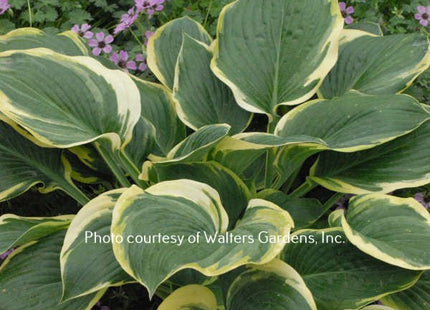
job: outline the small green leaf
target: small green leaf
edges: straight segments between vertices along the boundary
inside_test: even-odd
[[[353,197],[349,202],[347,214],[342,219],[342,226],[349,241],[365,253],[390,264],[407,269],[416,270],[421,270],[430,269],[430,215],[422,205],[413,198],[401,198],[379,194],[369,194]]]
[[[60,258],[63,288],[62,300],[64,301],[87,295],[112,286],[116,286],[133,281],[122,269],[119,265],[114,256],[111,243],[102,241],[107,237],[111,237],[110,233],[112,218],[112,211],[119,197],[126,189],[119,189],[107,192],[97,197],[84,206],[74,218],[67,231],[62,249]]]
[[[65,231],[63,230],[55,233],[42,239],[37,242],[30,243],[14,251],[0,267],[0,304],[3,309],[12,310],[24,310],[28,309],[37,310],[90,310],[104,294],[105,290],[101,290],[96,293],[69,301],[60,304],[61,295],[62,291],[60,265],[60,252],[63,242]]]
[[[418,187],[429,183],[430,175],[430,167],[429,163],[430,153],[430,122],[427,122],[413,132],[372,149],[353,153],[323,152],[311,170],[311,179],[323,186],[331,190],[344,193],[363,194],[373,192],[388,193],[401,188],[407,188]]]
[[[398,93],[409,87],[414,79],[428,68],[430,64],[430,52],[429,41],[425,36],[417,34],[400,34],[381,37],[357,30],[344,30],[343,42],[340,47],[340,54],[337,64],[326,78],[319,91],[320,97],[331,98],[340,96],[353,89],[369,94],[381,95]]]
[[[23,245],[32,241],[36,241],[59,230],[63,230],[68,227],[73,216],[44,217],[22,217],[11,214],[5,214],[0,217],[0,254],[11,248]]]
[[[182,44],[184,33],[191,37],[208,45],[211,43],[212,39],[206,31],[200,24],[188,17],[183,17],[171,21],[165,24],[161,27],[157,29],[153,36],[149,39],[147,49],[148,57],[147,59],[148,65],[151,70],[160,81],[164,85],[170,89],[173,89],[176,63]]]
[[[296,230],[303,228],[309,227],[319,219],[326,211],[320,201],[316,199],[310,198],[293,198],[288,196],[283,192],[271,189],[267,189],[258,193],[258,197],[272,202],[279,206],[283,209],[287,211],[292,217],[294,221]]]
[[[139,90],[141,106],[141,116],[150,122],[155,128],[155,141],[158,149],[153,151],[159,155],[166,155],[174,146],[185,138],[185,127],[179,120],[176,114],[175,105],[170,91],[166,87],[153,83],[149,82],[133,77],[135,83]]]
[[[0,201],[8,200],[20,195],[36,185],[41,185],[40,191],[47,193],[57,189],[62,189],[75,198],[81,203],[86,203],[87,199],[83,193],[75,186],[71,179],[71,170],[70,166],[63,156],[61,150],[42,148],[32,143],[17,132],[9,125],[0,120]]]
[[[181,119],[186,125],[195,130],[203,126],[212,124],[225,123],[229,124],[232,128],[232,133],[237,133],[242,131],[247,127],[251,117],[251,114],[241,108],[236,102],[232,93],[228,87],[215,77],[210,68],[210,63],[212,56],[209,47],[200,42],[193,39],[185,34],[183,41],[176,68],[174,91],[173,95],[177,103],[178,114]]]

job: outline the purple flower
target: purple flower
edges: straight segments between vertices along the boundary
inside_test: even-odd
[[[9,254],[10,255],[14,250],[14,248],[12,248],[8,250],[0,255],[0,260],[3,260],[7,258]]]
[[[339,2],[339,7],[341,11],[343,17],[346,24],[351,24],[353,21],[353,19],[351,15],[354,13],[354,8],[351,6],[347,7],[346,3],[344,2]]]
[[[128,72],[129,68],[131,70],[136,70],[137,68],[136,62],[134,61],[129,61],[129,56],[127,52],[122,50],[118,53],[113,53],[111,57],[110,58],[113,62],[125,71]]]
[[[415,19],[419,20],[420,24],[425,27],[426,27],[429,25],[430,21],[430,6],[424,7],[426,6],[418,6],[417,9],[418,12],[419,13],[415,14]]]
[[[140,64],[138,66],[138,70],[143,72],[146,71],[147,67],[146,59],[144,55],[142,54],[137,54],[135,58],[136,62],[140,62]]]
[[[156,11],[162,11],[164,8],[163,4],[165,0],[135,0],[135,4],[138,12],[146,11],[150,18],[155,12]]]
[[[96,35],[96,39],[91,39],[88,44],[90,47],[94,47],[92,53],[97,56],[101,54],[102,51],[107,54],[111,53],[112,51],[112,46],[110,45],[114,40],[113,36],[109,35],[105,37],[105,34],[102,32],[98,32]]]
[[[149,38],[153,36],[154,34],[154,32],[152,31],[146,31],[145,34],[145,38],[144,45],[146,46],[148,43]]]
[[[131,27],[138,17],[138,13],[135,9],[134,7],[130,9],[129,10],[126,14],[124,14],[122,15],[120,24],[118,24],[114,31],[114,34],[117,34]]]
[[[10,7],[10,3],[9,5],[8,0],[0,0],[0,15],[4,14]]]
[[[430,196],[423,195],[425,194],[421,192],[422,193],[416,193],[414,197],[416,201],[417,200],[420,203],[427,209],[429,209],[430,207]]]
[[[93,32],[89,31],[90,28],[91,30],[91,25],[87,24],[84,24],[80,26],[76,24],[70,29],[74,32],[80,36],[87,39],[91,39],[93,36]]]

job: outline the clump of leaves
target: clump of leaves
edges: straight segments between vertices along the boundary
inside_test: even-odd
[[[7,309],[89,309],[111,288],[133,283],[146,288],[149,298],[156,296],[163,300],[158,309],[251,309],[298,308],[304,310],[383,309],[393,308],[424,309],[430,297],[422,294],[419,299],[407,297],[428,291],[430,214],[418,200],[391,194],[409,188],[422,191],[430,182],[430,109],[409,95],[401,94],[430,64],[429,38],[418,34],[387,35],[355,29],[344,29],[344,20],[336,0],[272,1],[238,0],[222,8],[215,39],[197,22],[188,17],[176,19],[158,28],[148,43],[148,65],[160,83],[147,82],[116,68],[108,68],[92,56],[80,37],[69,31],[56,36],[33,28],[18,29],[0,38],[0,200],[11,200],[36,186],[42,194],[61,189],[83,207],[75,214],[33,217],[4,214],[0,219],[0,252],[16,247],[0,268],[0,304]],[[346,194],[353,196],[345,207],[336,208],[337,201]],[[261,131],[252,123],[254,118],[268,129]],[[388,307],[369,305],[381,299]]]

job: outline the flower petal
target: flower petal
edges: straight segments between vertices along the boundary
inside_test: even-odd
[[[98,45],[98,41],[94,39],[91,39],[88,43],[89,46],[92,47],[97,47]]]
[[[88,31],[82,36],[87,39],[91,39],[93,36],[94,35],[93,32],[89,31]]]
[[[426,12],[427,8],[426,10],[426,7],[420,5],[420,6],[417,7],[418,12],[422,14]]]
[[[128,61],[126,65],[127,68],[131,70],[136,70],[137,68],[136,62],[134,61]]]
[[[91,25],[87,24],[83,24],[81,27],[81,30],[84,32],[89,31],[87,30],[91,29]]]
[[[143,54],[137,54],[135,58],[136,61],[141,62],[145,60],[145,58]]]
[[[105,36],[105,34],[103,32],[99,32],[96,34],[96,38],[98,42],[102,42],[104,40]]]
[[[94,48],[92,51],[93,55],[98,56],[101,54],[102,49],[98,47]]]
[[[421,25],[425,27],[427,27],[429,25],[429,21],[424,19],[423,18],[420,22]]]
[[[120,63],[119,62],[119,57],[118,53],[113,53],[110,58],[110,60],[116,64]]]
[[[344,11],[346,8],[346,3],[344,2],[339,2],[339,7],[341,11]]]
[[[119,53],[119,57],[121,61],[127,61],[129,57],[128,53],[126,51],[122,50]]]
[[[103,52],[107,54],[108,54],[112,52],[112,47],[111,45],[107,45],[103,48]]]
[[[114,37],[112,35],[108,35],[105,39],[104,42],[107,44],[109,44],[113,42],[114,41]]]
[[[145,63],[141,63],[139,66],[139,70],[143,72],[146,71],[147,67],[147,64]]]
[[[417,20],[421,20],[422,18],[422,14],[418,13],[416,14],[415,15],[415,19]]]
[[[355,11],[353,7],[352,6],[348,6],[350,7],[346,8],[346,13],[349,14],[353,14]]]
[[[80,29],[78,24],[75,24],[71,29],[71,31],[76,32],[74,33],[79,33]]]
[[[347,16],[345,19],[345,23],[348,24],[354,23],[353,22],[353,18],[351,16]]]

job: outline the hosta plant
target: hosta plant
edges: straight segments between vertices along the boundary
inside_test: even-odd
[[[19,29],[0,37],[0,201],[10,200],[35,186],[42,194],[61,189],[83,206],[77,214],[34,218],[6,214],[0,217],[0,252],[15,249],[0,266],[0,304],[2,309],[71,310],[90,309],[110,287],[139,282],[153,298],[154,294],[163,299],[160,310],[198,309],[257,310],[427,309],[429,304],[430,236],[430,214],[417,200],[395,196],[397,190],[427,186],[430,182],[430,108],[402,92],[430,65],[429,40],[417,34],[384,36],[360,30],[343,30],[343,19],[336,0],[239,0],[226,6],[220,15],[216,38],[212,38],[201,25],[189,18],[176,19],[160,27],[148,43],[148,65],[161,84],[146,82],[93,58],[79,37],[68,31],[54,36],[32,28]],[[335,208],[335,203],[346,194],[353,195],[346,208]],[[105,192],[99,195],[88,191],[97,183]],[[379,300],[385,305],[372,305]]]

